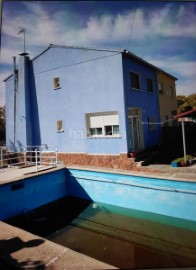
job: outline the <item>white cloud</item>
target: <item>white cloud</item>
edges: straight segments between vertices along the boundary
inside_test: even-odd
[[[149,57],[144,58],[149,62],[156,66],[161,68],[164,70],[169,72],[175,76],[175,74],[179,74],[181,76],[185,76],[189,78],[191,78],[195,76],[196,65],[196,61],[181,60],[180,56],[176,57],[166,57],[166,56],[163,58],[158,58],[160,59]]]
[[[40,3],[30,2],[24,2],[29,11],[26,15],[16,17],[12,20],[4,14],[4,19],[3,30],[9,35],[14,37],[21,38],[17,34],[20,26],[27,28],[27,44],[46,46],[51,43],[57,43],[64,44],[68,42],[76,44],[84,43],[88,44],[105,43],[109,41],[112,43],[121,42],[123,47],[127,43],[133,23],[134,24],[132,38],[134,40],[149,38],[153,36],[173,37],[176,36],[187,36],[196,37],[196,21],[194,20],[192,24],[183,24],[180,20],[186,16],[186,10],[183,6],[177,10],[175,15],[176,19],[175,22],[172,22],[173,18],[171,12],[169,4],[159,11],[147,10],[147,18],[145,9],[137,8],[134,22],[133,22],[134,14],[134,10],[129,10],[125,13],[115,15],[107,14],[100,16],[89,17],[86,23],[86,25],[81,28],[76,28],[69,21],[71,16],[68,11],[62,10],[53,14],[53,18]],[[65,24],[65,18],[69,19]]]
[[[159,67],[165,71],[178,78],[176,82],[176,87],[177,95],[188,95],[196,92],[196,79],[195,75],[196,65],[196,61],[187,61],[180,59],[180,55],[179,57],[167,57],[156,59],[150,58],[152,57],[147,57],[146,60],[156,66]]]
[[[16,16],[10,20],[10,11],[3,10],[3,20],[2,31],[7,34],[6,45],[2,38],[1,64],[12,64],[12,56],[17,55],[22,51],[23,45],[23,35],[18,35],[19,28],[22,27],[26,28],[26,43],[27,51],[31,53],[31,58],[39,53],[42,46],[44,50],[50,44],[67,44],[99,46],[103,44],[113,44],[110,46],[115,46],[126,47],[130,34],[131,28],[133,27],[131,42],[135,41],[140,42],[142,51],[142,45],[145,46],[145,41],[153,38],[159,40],[166,37],[171,37],[175,39],[175,37],[196,37],[196,20],[191,11],[187,8],[187,4],[179,4],[174,12],[172,9],[172,4],[163,5],[163,8],[159,10],[150,8],[137,8],[135,15],[133,10],[128,10],[115,15],[108,13],[103,14],[100,16],[91,16],[81,26],[73,20],[78,16],[78,20],[81,20],[80,15],[63,9],[51,13],[48,12],[46,4],[49,5],[52,3],[25,1],[21,3],[27,8],[27,12],[20,16]],[[190,80],[189,87],[193,86],[192,82],[194,79],[195,62],[180,61],[180,56],[175,59],[171,57],[157,60],[153,59],[148,60],[161,68],[169,70],[170,73],[185,77]],[[154,44],[149,45],[149,50],[153,48]],[[14,2],[12,6],[17,7]],[[2,87],[0,84],[0,92]]]
[[[196,83],[195,80],[190,80],[192,79],[180,82],[177,81],[176,86],[177,91],[177,95],[183,95],[187,96],[191,94],[196,94],[196,85],[195,87]]]

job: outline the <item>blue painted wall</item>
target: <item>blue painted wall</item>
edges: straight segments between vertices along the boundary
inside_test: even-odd
[[[130,57],[123,57],[124,77],[125,96],[125,100],[126,114],[129,108],[140,108],[142,112],[142,119],[143,124],[142,126],[143,132],[144,148],[148,148],[153,146],[159,144],[161,139],[161,129],[160,125],[155,125],[155,130],[150,131],[148,127],[148,117],[154,117],[157,123],[161,122],[160,121],[159,108],[159,101],[157,81],[157,76],[155,70],[151,67],[140,62]],[[141,90],[136,90],[131,88],[131,83],[130,72],[134,72],[140,74],[140,82]],[[152,79],[153,83],[153,89],[154,89],[153,93],[147,91],[147,85],[146,80],[147,78]],[[129,128],[127,131],[129,138]]]
[[[5,91],[6,97],[6,146],[10,148],[14,148],[14,83],[13,76],[7,80],[6,83],[6,93]]]
[[[142,108],[143,115],[142,120],[147,121],[148,116],[155,116],[157,120],[159,119],[158,112],[158,103],[157,92],[151,93],[147,93],[146,86],[146,77],[152,78],[156,90],[156,76],[154,70],[149,66],[131,59],[123,60],[121,52],[115,51],[111,51],[97,50],[52,46],[36,58],[29,62],[28,57],[20,56],[19,62],[18,75],[16,136],[17,148],[20,149],[26,145],[57,145],[60,152],[106,154],[112,154],[127,153],[130,149],[130,138],[127,115],[129,107],[137,107]],[[118,111],[119,117],[120,137],[112,138],[86,138],[86,132],[85,113],[106,112],[109,111]],[[7,147],[13,139],[13,101],[14,87],[13,80],[11,77],[6,83],[7,132]],[[149,132],[147,125],[144,125],[144,146],[147,148],[158,143],[160,138],[160,130],[158,126],[155,131]],[[142,91],[134,91],[129,87],[130,83],[130,78],[129,73],[132,70],[141,73],[142,83]],[[60,87],[57,91],[53,89],[53,78],[60,77]],[[57,120],[63,120],[63,132],[57,132],[56,127]]]
[[[32,128],[31,121],[32,115],[30,103],[29,72],[29,57],[25,56],[20,56],[19,60],[17,77],[16,92],[16,116],[15,121],[14,118],[14,80],[13,76],[7,81],[6,86],[6,114],[7,112],[6,119],[6,145],[10,148],[16,148],[20,151],[23,151],[25,145],[32,145]],[[15,139],[14,137],[14,120],[16,126],[15,131]]]
[[[57,144],[59,151],[70,152],[79,152],[111,154],[118,154],[121,152],[127,152],[127,145],[125,131],[125,127],[123,87],[123,79],[121,54],[116,52],[99,51],[80,49],[75,49],[51,48],[32,62],[32,66],[34,77],[30,79],[35,82],[30,84],[35,86],[36,94],[32,100],[32,104],[37,104],[37,112],[34,107],[34,116],[38,119],[34,125],[34,129],[39,136],[34,133],[33,137],[38,136],[36,144],[42,143],[50,145]],[[119,115],[120,132],[125,135],[120,138],[86,138],[85,128],[86,130],[85,117],[85,113],[104,112],[106,111],[118,111]],[[56,120],[63,120],[63,126],[64,132],[57,134],[56,127]],[[59,77],[61,88],[57,90],[53,90],[53,78]],[[34,102],[35,96],[37,100]]]

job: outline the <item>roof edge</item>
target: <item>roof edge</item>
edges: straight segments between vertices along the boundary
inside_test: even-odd
[[[176,118],[180,118],[185,116],[189,117],[187,116],[192,114],[195,116],[189,116],[191,117],[195,117],[196,113],[196,108],[191,110],[190,110],[186,112],[181,113],[174,116]]]
[[[157,71],[161,73],[163,73],[171,77],[176,80],[178,80],[177,78],[170,74],[166,72],[160,68],[152,64],[140,57],[134,54],[127,50],[124,50],[125,56],[126,54],[131,56],[132,57],[133,57],[147,65],[152,67],[155,71]]]

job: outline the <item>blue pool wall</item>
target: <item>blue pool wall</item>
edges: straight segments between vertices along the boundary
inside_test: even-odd
[[[0,186],[0,219],[4,220],[29,210],[67,196],[72,196],[96,202],[104,203],[131,209],[139,210],[168,216],[187,220],[196,221],[196,184],[192,182],[180,181],[142,177],[109,173],[105,173],[72,169],[62,169],[16,182]],[[18,184],[18,186],[13,187]]]
[[[67,178],[68,184],[69,195],[86,199],[86,193],[90,197],[92,201],[105,203],[122,207],[150,212],[173,217],[196,221],[196,184],[192,182],[179,181],[142,177],[125,175],[106,173],[90,172],[88,171],[70,170],[71,175]]]
[[[12,217],[28,211],[49,203],[64,197],[68,195],[66,183],[64,170],[59,170],[54,172],[48,173],[41,175],[3,185],[0,186],[0,220],[5,220]]]

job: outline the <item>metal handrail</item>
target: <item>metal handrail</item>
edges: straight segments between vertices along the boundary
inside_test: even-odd
[[[51,165],[56,167],[58,164],[58,150],[57,146],[52,146],[41,145],[37,146],[25,146],[23,152],[9,151],[5,149],[0,149],[0,168],[2,168],[12,166],[18,166],[23,164],[25,166],[33,165],[36,166],[36,171],[38,172],[40,164],[41,165]]]

